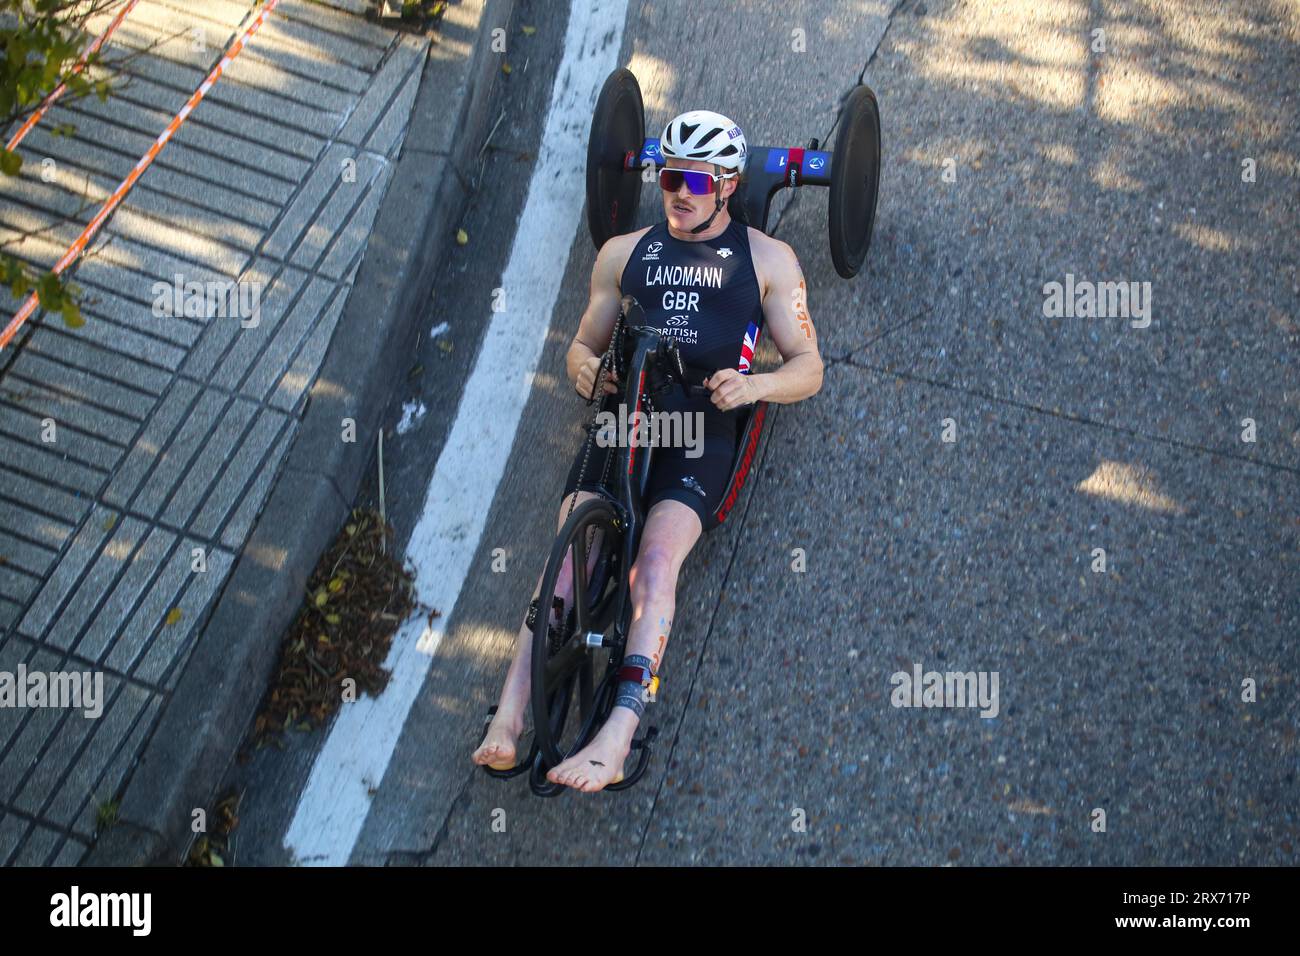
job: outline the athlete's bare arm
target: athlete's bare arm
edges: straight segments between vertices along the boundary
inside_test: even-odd
[[[589,301],[566,357],[566,370],[570,381],[583,397],[589,397],[599,358],[608,348],[621,307],[620,277],[636,243],[649,227],[633,233],[609,238],[599,252],[592,270]],[[613,384],[606,384],[605,393],[617,391]],[[595,357],[597,363],[590,362]]]
[[[812,396],[820,390],[823,379],[823,365],[819,352],[816,333],[809,313],[805,281],[795,253],[788,244],[750,227],[751,247],[763,294],[763,310],[766,329],[783,359],[783,363],[775,372],[750,374],[761,400],[779,403],[793,403]]]

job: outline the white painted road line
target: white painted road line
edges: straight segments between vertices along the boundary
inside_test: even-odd
[[[283,842],[299,864],[343,866],[347,863],[371,807],[370,789],[380,786],[410,710],[423,684],[469,572],[531,388],[563,276],[564,258],[576,234],[582,210],[582,190],[554,185],[573,182],[574,171],[584,168],[588,127],[601,84],[617,65],[628,0],[573,0],[537,163],[502,282],[508,310],[492,314],[479,356],[464,390],[455,421],[430,480],[421,517],[412,534],[407,555],[414,569],[417,600],[443,612],[432,627],[422,618],[411,618],[399,629],[385,664],[393,676],[379,699],[365,697],[344,706],[316,760]],[[490,312],[489,295],[484,291],[484,312]]]

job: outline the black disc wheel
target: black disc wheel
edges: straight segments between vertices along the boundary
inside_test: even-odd
[[[598,693],[609,666],[611,650],[598,642],[612,633],[619,590],[624,586],[622,538],[614,505],[603,497],[585,501],[573,511],[557,537],[544,572],[533,633],[531,665],[531,689],[535,742],[545,766],[553,767],[586,744],[598,728]]]
[[[588,145],[587,162],[587,206],[589,229],[597,250],[611,237],[632,231],[642,184],[642,171],[634,161],[632,169],[626,168],[626,157],[629,152],[638,158],[644,142],[644,110],[641,92],[635,76],[624,67],[612,72],[605,82],[594,110]]]
[[[865,85],[858,85],[849,94],[840,116],[837,136],[832,156],[832,168],[828,207],[830,251],[836,271],[844,278],[852,278],[859,270],[868,252],[873,228],[879,184],[881,131],[878,105],[874,93]]]

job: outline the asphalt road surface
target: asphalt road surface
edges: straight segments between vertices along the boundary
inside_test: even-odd
[[[831,131],[842,96],[864,75],[882,104],[884,153],[875,236],[865,273],[845,282],[833,272],[826,241],[826,190],[780,196],[772,220],[800,257],[827,372],[821,393],[795,406],[775,406],[756,475],[731,520],[697,544],[683,571],[661,698],[646,715],[662,732],[650,773],[630,792],[535,799],[523,780],[493,781],[469,763],[554,532],[560,488],[589,411],[564,379],[563,357],[584,307],[594,252],[583,217],[530,252],[562,278],[539,364],[467,575],[384,774],[343,856],[355,864],[796,864],[1293,865],[1297,863],[1297,640],[1300,636],[1300,411],[1298,7],[1268,0],[781,2],[632,1],[611,59],[639,76],[652,136],[679,110],[712,107],[738,120],[752,144],[802,145]],[[456,415],[501,416],[502,406],[461,409],[532,182],[564,46],[569,5],[522,0],[511,35],[510,70],[495,108],[506,116],[490,142],[460,246],[440,276],[411,378],[394,384],[392,426],[408,402],[424,411],[386,444],[386,505],[403,541],[411,534]],[[243,865],[294,861],[284,838],[325,735],[314,734],[231,772],[246,793],[235,861]],[[924,670],[998,673],[999,710],[893,707],[891,674]],[[1081,281],[1139,283],[1147,316],[1046,316],[1045,285]],[[581,166],[534,186],[582,209],[584,182]],[[657,189],[644,189],[639,224],[662,218]],[[760,372],[779,361],[769,345],[759,352]]]

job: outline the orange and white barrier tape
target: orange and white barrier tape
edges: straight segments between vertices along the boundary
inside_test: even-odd
[[[12,152],[67,89],[66,82],[61,82],[45,99],[37,110],[30,116],[5,147]],[[96,53],[112,34],[134,7],[138,4],[139,0],[129,0],[103,33],[88,46],[70,72],[70,75],[76,75],[84,69],[88,58]]]
[[[220,77],[228,64],[234,60],[264,21],[266,17],[278,4],[279,0],[267,0],[266,4],[246,30],[227,50],[221,59],[143,156],[53,268],[54,274],[60,274],[80,256],[87,244],[194,109]],[[39,305],[38,293],[32,293],[0,334],[0,351],[6,347],[27,319]]]

